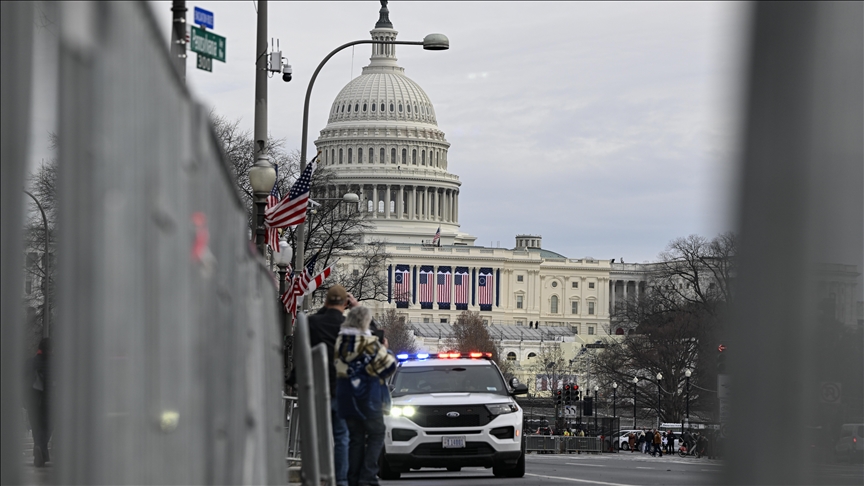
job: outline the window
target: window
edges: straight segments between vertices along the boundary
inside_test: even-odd
[[[509,352],[507,355],[507,360],[510,361],[516,361],[516,354],[513,352]]]
[[[367,110],[367,103],[364,103],[363,106],[363,112],[366,112]]]
[[[376,111],[376,105],[374,102],[371,106],[371,111],[374,112]]]
[[[343,150],[344,149],[340,148],[339,153],[339,164],[343,164]]]
[[[448,323],[448,318],[444,317],[440,318],[440,323],[441,323],[445,324]]]
[[[517,327],[518,326],[522,326],[524,325],[524,321],[518,320],[516,322]]]
[[[407,149],[402,149],[402,164],[407,164]]]
[[[380,111],[383,112],[385,111],[385,105],[386,104],[382,103],[380,105]]]
[[[517,295],[516,298],[516,308],[518,309],[522,309],[523,307],[523,296],[521,295]]]
[[[352,164],[353,157],[352,156],[352,148],[349,148],[347,154],[347,162],[348,164]]]
[[[348,110],[347,110],[349,114],[351,111],[351,106],[352,105],[348,104]]]
[[[368,154],[369,156],[369,164],[374,163],[374,152],[372,148],[369,148]],[[383,154],[383,149],[382,151],[382,156]]]
[[[410,113],[411,113],[411,106],[410,104],[405,106],[407,106],[407,112]]]
[[[394,112],[394,105],[392,102],[389,106],[390,110],[390,112]]]
[[[577,281],[573,281],[572,283],[571,281],[571,288],[578,288],[578,283]]]
[[[488,326],[489,325],[489,321],[488,319],[484,319],[483,321],[484,325]]]
[[[426,153],[424,149],[422,152],[421,150],[421,161],[422,165],[426,166]]]
[[[523,282],[524,280],[524,276],[522,275],[517,275],[517,282]]]
[[[385,149],[383,148],[380,149],[379,162],[381,164],[385,163]],[[370,158],[371,160],[371,155]]]
[[[557,281],[553,281],[551,284],[552,287],[555,288],[558,286],[558,282]]]
[[[428,317],[423,317],[423,323],[430,323],[431,319]]]
[[[588,334],[590,335],[594,335],[594,328],[593,326],[589,326],[588,329]]]
[[[532,353],[529,353],[527,357],[528,359],[533,358],[537,356],[536,353],[530,352]]]
[[[363,162],[363,152],[362,148],[359,148],[358,151],[357,156],[358,154],[358,164],[362,164]]]
[[[356,104],[355,102],[355,106],[354,108],[355,112],[359,111],[359,104]]]
[[[550,308],[550,312],[553,314],[557,314],[558,312],[558,304],[559,300],[558,297],[553,295],[551,298]]]
[[[593,282],[589,282],[589,289],[594,289],[595,287],[595,283]]]
[[[578,314],[578,301],[572,301],[571,304],[571,314]]]
[[[331,165],[335,163],[335,149],[331,149],[331,155],[329,163],[331,164]]]
[[[343,112],[343,114],[345,110],[345,106],[344,103],[341,107],[341,112]]]
[[[590,315],[594,315],[595,313],[595,301],[594,303],[593,301],[588,303],[588,314]]]
[[[400,103],[398,107],[398,110],[401,114],[403,111],[403,105]]]
[[[412,149],[412,165],[417,165],[417,151],[416,149]]]
[[[397,159],[396,154],[396,150],[395,148],[391,148],[391,156],[390,160],[391,164],[396,164]],[[382,163],[384,162],[383,157],[382,155]]]

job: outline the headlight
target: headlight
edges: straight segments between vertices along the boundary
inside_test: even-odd
[[[391,408],[390,416],[396,417],[403,416],[408,417],[412,417],[415,413],[415,408],[411,406],[407,406],[401,407],[395,406]]]
[[[518,407],[514,404],[510,403],[504,404],[498,404],[486,405],[487,408],[492,415],[499,415],[503,414],[512,413],[518,411]]]

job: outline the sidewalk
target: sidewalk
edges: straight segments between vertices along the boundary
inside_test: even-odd
[[[33,465],[33,441],[31,433],[28,431],[24,434],[21,461],[22,459],[22,475],[21,473],[22,484],[31,485],[49,485],[54,484],[53,479],[53,462],[49,462],[44,467],[38,468]],[[49,446],[49,453],[53,461],[53,451]]]

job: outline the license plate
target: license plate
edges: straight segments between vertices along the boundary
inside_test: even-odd
[[[465,436],[443,436],[442,447],[445,448],[465,448]]]

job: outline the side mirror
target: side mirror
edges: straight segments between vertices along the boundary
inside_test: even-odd
[[[515,388],[519,383],[518,379],[517,377],[513,377],[509,380],[509,384],[511,388]]]
[[[528,389],[527,385],[523,384],[518,384],[518,383],[513,387],[513,391],[509,394],[516,396],[514,395],[524,395],[528,393]]]

